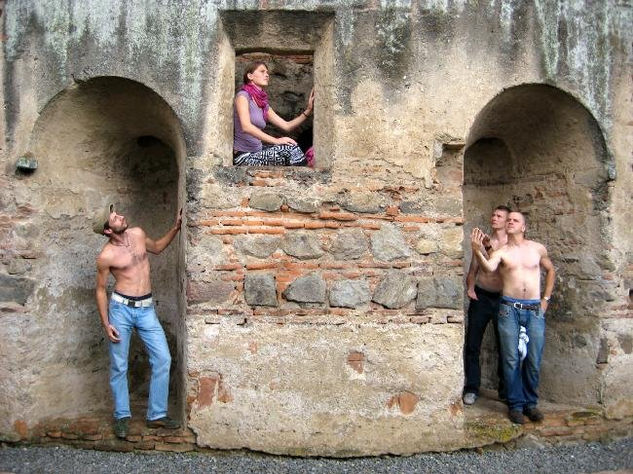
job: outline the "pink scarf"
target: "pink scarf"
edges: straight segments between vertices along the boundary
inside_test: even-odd
[[[269,108],[268,99],[267,93],[253,84],[249,83],[242,86],[241,90],[246,91],[249,95],[262,110],[263,108],[263,115],[266,122]]]

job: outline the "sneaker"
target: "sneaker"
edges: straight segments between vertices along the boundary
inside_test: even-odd
[[[114,432],[116,437],[122,439],[126,438],[128,434],[129,424],[130,417],[123,417],[125,418],[116,419],[114,425]]]
[[[542,412],[536,407],[526,407],[528,408],[524,408],[523,413],[533,422],[539,422],[543,420],[544,416]]]
[[[176,429],[180,428],[180,423],[174,420],[167,416],[154,420],[147,420],[145,425],[149,428],[157,428]]]
[[[509,418],[513,423],[518,424],[524,424],[525,420],[523,414],[520,410],[511,410],[509,413]]]
[[[478,397],[477,394],[470,392],[463,394],[463,403],[466,405],[473,405]]]

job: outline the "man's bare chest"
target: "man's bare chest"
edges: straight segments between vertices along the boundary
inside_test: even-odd
[[[131,269],[143,264],[147,261],[148,257],[146,249],[134,244],[131,245],[117,248],[113,259],[111,267],[113,269],[122,271]]]
[[[536,250],[531,248],[517,248],[507,253],[503,259],[503,267],[508,271],[533,271],[538,270],[540,262],[540,256]]]

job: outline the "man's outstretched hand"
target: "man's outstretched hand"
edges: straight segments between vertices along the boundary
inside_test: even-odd
[[[471,246],[473,251],[476,251],[481,249],[483,241],[485,237],[486,236],[484,232],[479,229],[480,228],[475,227],[471,232]]]

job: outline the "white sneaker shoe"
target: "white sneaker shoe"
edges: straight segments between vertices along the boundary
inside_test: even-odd
[[[475,393],[470,392],[463,394],[463,403],[466,405],[473,405],[478,397]]]

